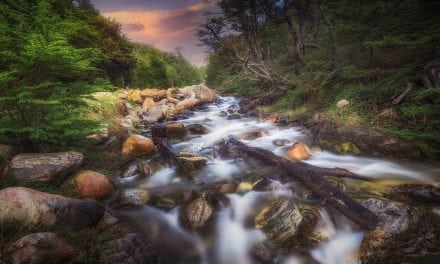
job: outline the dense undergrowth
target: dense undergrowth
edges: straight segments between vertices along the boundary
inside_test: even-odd
[[[439,17],[436,11],[440,8],[438,1],[407,0],[403,1],[376,1],[298,1],[297,5],[289,5],[289,1],[283,1],[284,5],[274,2],[272,16],[265,17],[265,11],[258,14],[262,17],[258,26],[259,38],[258,44],[262,47],[262,61],[276,71],[288,77],[294,85],[263,108],[284,114],[297,115],[309,115],[319,111],[343,124],[367,126],[406,139],[429,143],[440,144],[440,88],[438,82],[426,81],[433,72],[439,73],[440,43]],[[236,64],[224,46],[218,45],[211,56],[207,71],[207,83],[222,92],[243,95],[264,95],[276,88],[246,78],[249,74],[248,68]],[[230,10],[244,10],[255,5],[259,5],[259,1],[246,1],[240,4],[230,1],[223,1],[228,3],[225,9],[227,19],[241,26],[240,34],[221,40],[232,48],[243,52],[243,56],[250,53],[245,47],[250,45],[248,35],[251,27],[243,22],[240,16]],[[301,21],[305,26],[305,45],[298,51],[298,40],[301,36],[299,25]],[[406,89],[410,84],[413,88],[398,105],[391,102]],[[350,106],[338,109],[335,104],[342,99],[350,100]],[[293,26],[286,23],[286,16],[290,18]]]

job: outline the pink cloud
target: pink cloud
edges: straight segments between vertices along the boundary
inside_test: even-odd
[[[197,65],[202,65],[205,61],[205,54],[203,54],[203,48],[197,47],[198,41],[194,34],[197,25],[204,21],[203,13],[215,4],[211,2],[200,2],[185,7],[173,10],[154,10],[124,11],[108,12],[103,14],[104,16],[116,19],[123,25],[122,30],[128,37],[135,41],[151,44],[163,50],[172,51],[177,47],[183,47],[184,53],[191,62]]]

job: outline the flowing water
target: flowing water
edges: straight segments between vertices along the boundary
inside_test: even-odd
[[[163,201],[161,206],[148,205],[119,211],[119,215],[128,221],[151,242],[164,263],[256,263],[252,257],[255,248],[264,243],[266,239],[264,234],[249,224],[268,199],[274,195],[280,195],[273,192],[258,192],[249,190],[240,194],[233,193],[227,195],[230,201],[229,206],[219,210],[214,215],[214,220],[209,229],[198,232],[190,231],[182,227],[179,220],[180,207],[167,206],[167,200]],[[243,140],[246,144],[267,149],[283,157],[290,145],[297,141],[308,142],[305,135],[299,128],[282,126],[249,118],[230,120],[223,113],[238,110],[238,100],[232,97],[223,97],[220,103],[209,105],[201,110],[196,110],[193,116],[179,121],[184,124],[201,124],[209,128],[209,134],[193,137],[181,142],[175,141],[172,147],[177,151],[186,151],[203,153],[218,141],[232,135],[239,137],[249,131],[259,130],[264,136],[251,140]],[[304,162],[323,167],[342,167],[362,175],[373,177],[376,181],[372,183],[347,180],[349,187],[347,191],[352,197],[368,197],[380,194],[387,185],[409,182],[432,183],[440,173],[440,167],[407,160],[394,160],[346,155],[339,155],[326,151],[310,151],[311,158]],[[316,229],[328,237],[326,241],[314,248],[300,249],[296,252],[275,258],[276,263],[308,263],[312,259],[320,263],[353,263],[350,257],[356,253],[364,235],[363,231],[339,213],[326,204],[320,209],[321,219]],[[233,160],[223,160],[217,157],[211,157],[208,165],[196,175],[199,180],[212,182],[234,180],[239,181],[245,167]],[[135,176],[121,181],[122,189],[135,186],[148,189],[186,181],[172,168],[160,165],[152,175],[140,180]],[[274,140],[283,140],[286,144],[282,146],[273,145]]]

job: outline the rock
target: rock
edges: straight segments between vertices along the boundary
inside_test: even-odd
[[[276,146],[280,147],[285,145],[289,143],[291,141],[284,139],[276,139],[271,142]]]
[[[57,185],[69,174],[78,170],[83,162],[83,155],[80,153],[71,151],[71,152],[48,153],[40,154],[20,154],[14,157],[11,162],[11,172],[19,185],[24,185],[32,183],[45,183]]]
[[[155,101],[159,101],[165,98],[166,98],[166,90],[160,89],[146,89],[141,92],[142,97],[147,98],[151,98]]]
[[[182,218],[183,223],[191,229],[195,230],[204,228],[212,219],[213,214],[214,210],[213,206],[205,199],[203,197],[199,197],[188,204],[184,207]]]
[[[152,123],[160,121],[164,119],[165,119],[166,115],[164,109],[161,107],[163,106],[155,106],[149,110],[147,115],[144,118],[145,121],[148,122]]]
[[[229,120],[233,120],[240,119],[243,117],[239,114],[235,114],[237,113],[233,114],[231,114],[226,118]]]
[[[202,156],[195,154],[187,152],[180,152],[177,156],[177,157],[182,163],[187,171],[192,171],[200,169],[208,162],[208,159]]]
[[[0,190],[0,224],[1,222],[4,230],[10,232],[37,227],[41,229],[52,229],[56,227],[69,227],[76,230],[92,226],[99,221],[104,212],[104,206],[96,201],[90,200],[80,200],[36,191],[28,188],[20,187],[12,187]]]
[[[344,99],[340,100],[339,100],[336,105],[338,108],[342,108],[348,106],[350,103],[348,100]]]
[[[122,154],[126,155],[127,156],[136,156],[149,155],[154,154],[155,150],[155,146],[153,141],[149,138],[139,135],[130,135],[126,140],[123,145],[122,150]]]
[[[298,142],[294,144],[288,149],[287,154],[290,158],[297,160],[304,160],[308,158],[309,156],[307,149],[304,144]]]
[[[174,112],[178,113],[184,110],[189,110],[193,108],[199,104],[200,104],[200,100],[195,98],[188,98],[190,99],[185,99],[181,101],[177,104],[176,105],[174,109]]]
[[[104,264],[152,264],[160,263],[160,261],[154,252],[150,245],[145,243],[140,235],[133,233],[128,233],[123,237],[119,239],[113,240],[106,243],[104,245],[99,258],[99,263]]]
[[[114,189],[113,185],[107,176],[93,171],[85,170],[80,170],[70,177],[64,181],[63,186],[64,188],[71,189],[75,192],[79,193],[82,198],[93,198],[98,199],[103,198],[109,195]]]
[[[115,225],[119,222],[119,219],[115,217],[108,212],[106,210],[103,215],[96,227],[99,230],[104,230],[109,228]]]
[[[228,116],[228,113],[225,111],[221,111],[219,114],[220,117],[224,117]]]
[[[415,205],[438,206],[440,205],[440,187],[432,185],[418,184],[401,184],[403,185],[393,186],[389,192],[385,194],[385,197],[397,201]]]
[[[269,240],[278,248],[288,248],[295,243],[295,238],[299,231],[299,227],[303,219],[303,217],[293,200],[288,198],[277,198],[264,207],[263,210],[255,217],[255,227],[262,230]]]
[[[180,139],[184,137],[186,134],[186,130],[184,125],[180,123],[171,123],[166,125],[167,135],[168,137],[172,138],[176,138]]]
[[[150,110],[156,106],[156,105],[153,99],[149,98],[146,98],[143,103],[142,106],[142,108],[146,110]]]
[[[139,173],[137,164],[131,164],[129,165],[128,165],[122,174],[122,178],[125,178],[134,176]]]
[[[166,90],[166,97],[168,100],[177,99],[181,99],[183,98],[183,94],[181,94],[180,90],[177,88],[170,88]]]
[[[375,230],[367,232],[360,246],[360,258],[362,262],[366,264],[373,263],[403,263],[405,256],[436,254],[440,253],[440,217],[427,210],[402,203],[371,198],[362,202],[362,205],[376,214],[379,218],[379,222],[378,226]]]
[[[252,191],[253,185],[252,187],[252,183],[246,182],[241,182],[237,187],[235,191],[237,193],[242,194],[246,193],[250,191]]]
[[[218,98],[217,94],[211,89],[205,85],[201,84],[203,85],[196,85],[194,88],[195,93],[197,98],[203,103],[210,103],[215,102]]]
[[[57,263],[69,263],[74,261],[79,256],[79,251],[74,247],[68,243],[61,237],[54,233],[32,233],[21,238],[8,247],[4,253],[5,257],[3,259],[4,263],[19,264],[23,263],[30,264]]]
[[[186,126],[186,128],[189,132],[190,134],[197,135],[203,135],[208,133],[209,131],[209,129],[207,127],[200,124],[190,124]]]
[[[257,138],[262,137],[264,135],[264,131],[261,129],[254,129],[256,130],[249,131],[240,136],[240,139],[245,140],[253,140]]]
[[[152,169],[149,164],[149,162],[144,160],[139,160],[137,164],[137,169],[142,176],[147,176],[151,174],[153,170]]]
[[[129,94],[127,98],[127,100],[128,100],[132,102],[141,104],[143,103],[143,99],[141,93],[141,91],[139,90],[132,90]]]
[[[139,206],[147,203],[150,199],[150,195],[148,191],[144,189],[138,188],[132,188],[130,189],[125,189],[121,191],[118,197],[117,202],[117,206],[120,207],[128,206],[132,205],[135,206]]]

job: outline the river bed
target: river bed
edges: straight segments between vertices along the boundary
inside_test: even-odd
[[[164,263],[265,263],[254,257],[256,251],[265,251],[256,249],[267,241],[263,232],[249,224],[253,215],[274,195],[280,195],[273,192],[260,192],[248,190],[237,193],[226,194],[230,201],[229,206],[216,211],[210,228],[195,232],[182,227],[179,215],[182,208],[178,206],[174,208],[164,200],[162,206],[148,205],[117,211],[120,217],[131,224],[151,242]],[[184,141],[173,140],[173,148],[177,151],[187,151],[209,155],[209,148],[217,142],[230,136],[239,137],[250,131],[261,131],[262,136],[251,140],[243,140],[244,143],[269,150],[280,156],[285,156],[288,148],[297,141],[310,142],[302,128],[284,126],[258,120],[254,118],[228,119],[225,113],[237,113],[239,100],[233,97],[222,97],[219,103],[207,105],[189,117],[178,121],[184,125],[201,124],[209,129],[208,134],[191,137]],[[310,158],[304,162],[323,167],[336,167],[345,168],[358,174],[374,178],[375,182],[366,182],[347,180],[348,186],[346,193],[355,198],[380,196],[387,186],[399,183],[431,183],[437,180],[440,173],[440,165],[420,162],[336,154],[328,151],[310,150]],[[319,210],[321,217],[315,231],[325,235],[329,239],[314,247],[301,247],[286,254],[275,256],[276,263],[290,264],[315,262],[332,264],[347,263],[357,263],[355,257],[365,232],[329,205],[324,205]],[[227,160],[209,156],[209,163],[196,174],[197,181],[210,182],[218,182],[232,180],[242,182],[243,170],[250,170],[234,160]],[[121,181],[121,188],[142,188],[147,189],[186,182],[172,167],[159,166],[152,175],[141,179],[135,176]],[[274,144],[275,140],[283,140],[284,146]]]

